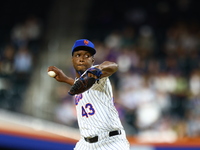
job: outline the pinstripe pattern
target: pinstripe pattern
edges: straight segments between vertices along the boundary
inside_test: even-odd
[[[124,130],[118,115],[118,113],[114,105],[113,98],[112,87],[110,81],[108,77],[107,77],[100,79],[99,82],[94,84],[89,90],[85,92],[80,95],[76,95],[76,103],[78,102],[77,106],[76,104],[78,122],[82,139],[78,142],[75,148],[75,150],[129,150],[129,144],[126,138]],[[96,136],[97,134],[99,137],[99,141],[95,143],[89,143],[85,141],[83,137],[92,137]],[[118,135],[111,137],[107,136],[109,132],[115,130],[119,130],[119,129],[123,131],[123,135]],[[80,99],[77,100],[78,96]]]

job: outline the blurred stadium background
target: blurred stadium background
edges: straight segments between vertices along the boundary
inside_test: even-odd
[[[186,149],[200,149],[200,21],[199,0],[142,0],[138,1],[128,0],[121,1],[117,0],[103,0],[99,1],[85,0],[40,0],[29,1],[21,0],[15,1],[14,0],[1,1],[0,10],[0,127],[0,148],[10,150],[65,150],[72,150],[79,137],[79,133],[76,118],[76,114],[73,100],[67,93],[69,86],[57,82],[48,76],[46,71],[48,66],[53,65],[59,67],[69,76],[74,76],[74,72],[71,66],[71,48],[74,41],[80,38],[87,38],[94,42],[98,51],[96,57],[96,64],[105,60],[116,61],[119,65],[119,71],[111,77],[116,105],[131,145],[131,150],[151,150]]]

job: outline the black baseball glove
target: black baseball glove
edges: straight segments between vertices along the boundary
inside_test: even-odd
[[[99,80],[100,77],[102,73],[100,69],[93,67],[94,68],[90,68],[85,71],[80,77],[81,78],[79,78],[75,81],[74,85],[72,85],[68,93],[73,96],[73,95],[82,93],[86,91],[91,88],[94,83]],[[97,78],[97,79],[88,76],[88,73],[94,74]]]

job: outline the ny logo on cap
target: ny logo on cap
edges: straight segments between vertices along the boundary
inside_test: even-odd
[[[84,39],[84,44],[87,45],[89,44],[89,41],[85,40]]]

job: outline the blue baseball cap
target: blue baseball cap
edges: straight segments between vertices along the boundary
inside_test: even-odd
[[[93,55],[97,52],[96,51],[93,43],[90,41],[86,39],[81,39],[77,40],[74,44],[72,48],[72,56],[74,52],[80,50],[85,50],[89,52]]]

